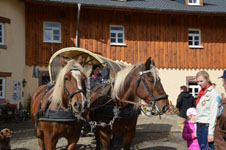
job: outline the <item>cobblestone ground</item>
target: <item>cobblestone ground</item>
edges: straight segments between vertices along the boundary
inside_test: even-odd
[[[160,121],[157,117],[149,118],[144,116],[140,116],[138,120],[137,131],[133,142],[132,149],[135,150],[186,150],[186,142],[181,139],[181,133],[176,129],[175,125],[176,121],[175,120],[175,116],[167,116]],[[11,140],[11,146],[12,150],[39,150],[38,141],[34,134],[34,129],[30,119],[26,121],[17,123],[13,121],[6,123],[5,122],[0,124],[0,129],[7,127],[8,128],[13,131],[13,137]],[[84,149],[88,150],[95,149],[95,142],[94,137],[89,133],[87,137],[81,137],[77,145],[76,149],[80,150],[84,150]],[[66,140],[62,138],[58,142],[57,146],[57,150],[61,150],[64,149],[67,142]],[[114,150],[119,150],[120,140],[117,140],[114,145]]]

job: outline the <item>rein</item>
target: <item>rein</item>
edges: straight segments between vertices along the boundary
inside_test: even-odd
[[[146,104],[147,105],[143,104],[137,102],[133,102],[128,100],[122,99],[117,96],[117,94],[115,94],[116,98],[118,101],[127,103],[140,106],[148,106],[146,107],[150,106]],[[113,91],[114,92],[115,92],[113,87],[112,85]]]
[[[149,70],[143,71],[142,64],[140,67],[139,76],[137,80],[136,88],[135,93],[137,96],[137,90],[141,82],[141,79],[143,83],[150,96],[152,97],[152,99],[149,104],[141,104],[137,102],[134,102],[127,100],[119,98],[115,92],[114,89],[113,85],[112,84],[112,89],[115,94],[115,96],[118,101],[127,103],[135,105],[147,107],[151,107],[153,111],[155,109],[160,116],[161,112],[159,108],[158,104],[156,104],[156,101],[158,101],[162,99],[167,99],[168,97],[168,95],[164,94],[165,95],[155,96],[154,96],[152,91],[150,89],[146,81],[144,80],[148,80],[150,82],[154,82],[152,81],[151,81],[143,76],[144,74],[151,73],[151,70]]]
[[[151,103],[153,100],[155,104],[156,101],[160,101],[159,100],[168,98],[168,94],[167,96],[166,94],[155,97],[152,92],[148,86],[147,82],[145,80],[146,78],[142,75],[144,74],[151,73],[151,70],[142,71],[142,65],[140,68],[139,76],[137,80],[136,88],[136,92],[135,92],[137,96],[137,90],[140,84],[140,83],[142,79],[143,84],[144,82],[145,87],[149,94],[152,98],[152,101],[149,103],[151,104],[141,104],[137,102],[134,102],[127,100],[119,98],[115,92],[113,85],[111,85],[112,87],[112,91],[114,92],[117,99],[119,101],[135,105],[142,106],[146,106],[148,107],[153,104]],[[150,82],[153,82],[151,81],[147,80]]]

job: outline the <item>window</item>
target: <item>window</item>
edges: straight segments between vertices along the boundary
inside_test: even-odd
[[[188,85],[188,90],[190,94],[192,94],[196,99],[198,97],[198,93],[200,90],[200,86],[195,82],[189,82]]]
[[[5,78],[4,77],[0,77],[0,99],[4,99],[5,97]]]
[[[190,48],[201,48],[201,35],[200,30],[196,30],[198,29],[194,30],[189,30],[188,37],[188,44]]]
[[[2,23],[0,23],[0,45],[4,45],[4,24]]]
[[[124,40],[124,27],[122,26],[110,26],[110,44],[113,45],[125,45]]]
[[[39,86],[47,84],[50,82],[50,78],[49,73],[48,71],[40,71],[39,74]]]
[[[200,5],[200,0],[188,0],[188,5]]]
[[[59,43],[61,43],[61,24],[56,22],[44,22],[44,42]]]

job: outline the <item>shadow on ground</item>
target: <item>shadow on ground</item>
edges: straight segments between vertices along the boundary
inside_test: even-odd
[[[12,150],[29,150],[31,149],[23,148],[17,148],[15,149]]]
[[[146,123],[144,124],[138,124],[136,130],[135,138],[133,139],[132,148],[134,150],[186,150],[186,142],[181,139],[181,133],[174,133],[170,132],[173,125],[169,124],[160,124]],[[28,144],[23,148],[15,146],[14,145],[13,150],[36,150],[39,149],[38,143],[34,133],[34,127],[31,121],[32,120],[28,120],[17,123],[6,123],[0,124],[0,129],[4,128],[8,128],[13,131],[13,135],[12,142],[17,143],[23,143],[29,142],[32,144],[28,145]],[[81,142],[76,145],[76,149],[81,150],[94,150],[95,148],[95,141],[94,137],[90,136],[92,137],[82,137],[80,138]],[[113,150],[119,150],[119,149],[122,145],[122,138],[118,136],[114,142],[114,146]],[[67,142],[63,141],[64,142],[61,141],[57,147],[57,150],[64,150]],[[36,146],[35,149],[34,149],[34,145]]]
[[[149,124],[140,124],[136,126],[136,132],[170,132],[172,127],[172,125],[168,124],[155,124],[151,123]]]
[[[165,146],[156,146],[151,148],[138,149],[141,150],[176,150],[176,148]]]

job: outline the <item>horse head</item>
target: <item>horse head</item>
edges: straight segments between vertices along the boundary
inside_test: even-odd
[[[76,114],[80,114],[84,112],[88,106],[88,104],[86,98],[86,89],[85,84],[86,76],[81,65],[77,63],[73,60],[71,60],[67,62],[66,66],[63,67],[59,73],[57,77],[56,83],[52,96],[52,101],[55,101],[58,105],[71,111]]]
[[[158,114],[162,114],[166,112],[169,108],[169,105],[168,96],[165,92],[162,85],[160,78],[158,75],[157,69],[156,69],[154,61],[150,58],[148,58],[145,63],[141,64],[135,69],[137,71],[134,71],[134,75],[137,79],[136,84],[136,89],[135,91],[137,96],[145,101],[149,106],[150,107],[154,109],[153,113]]]

